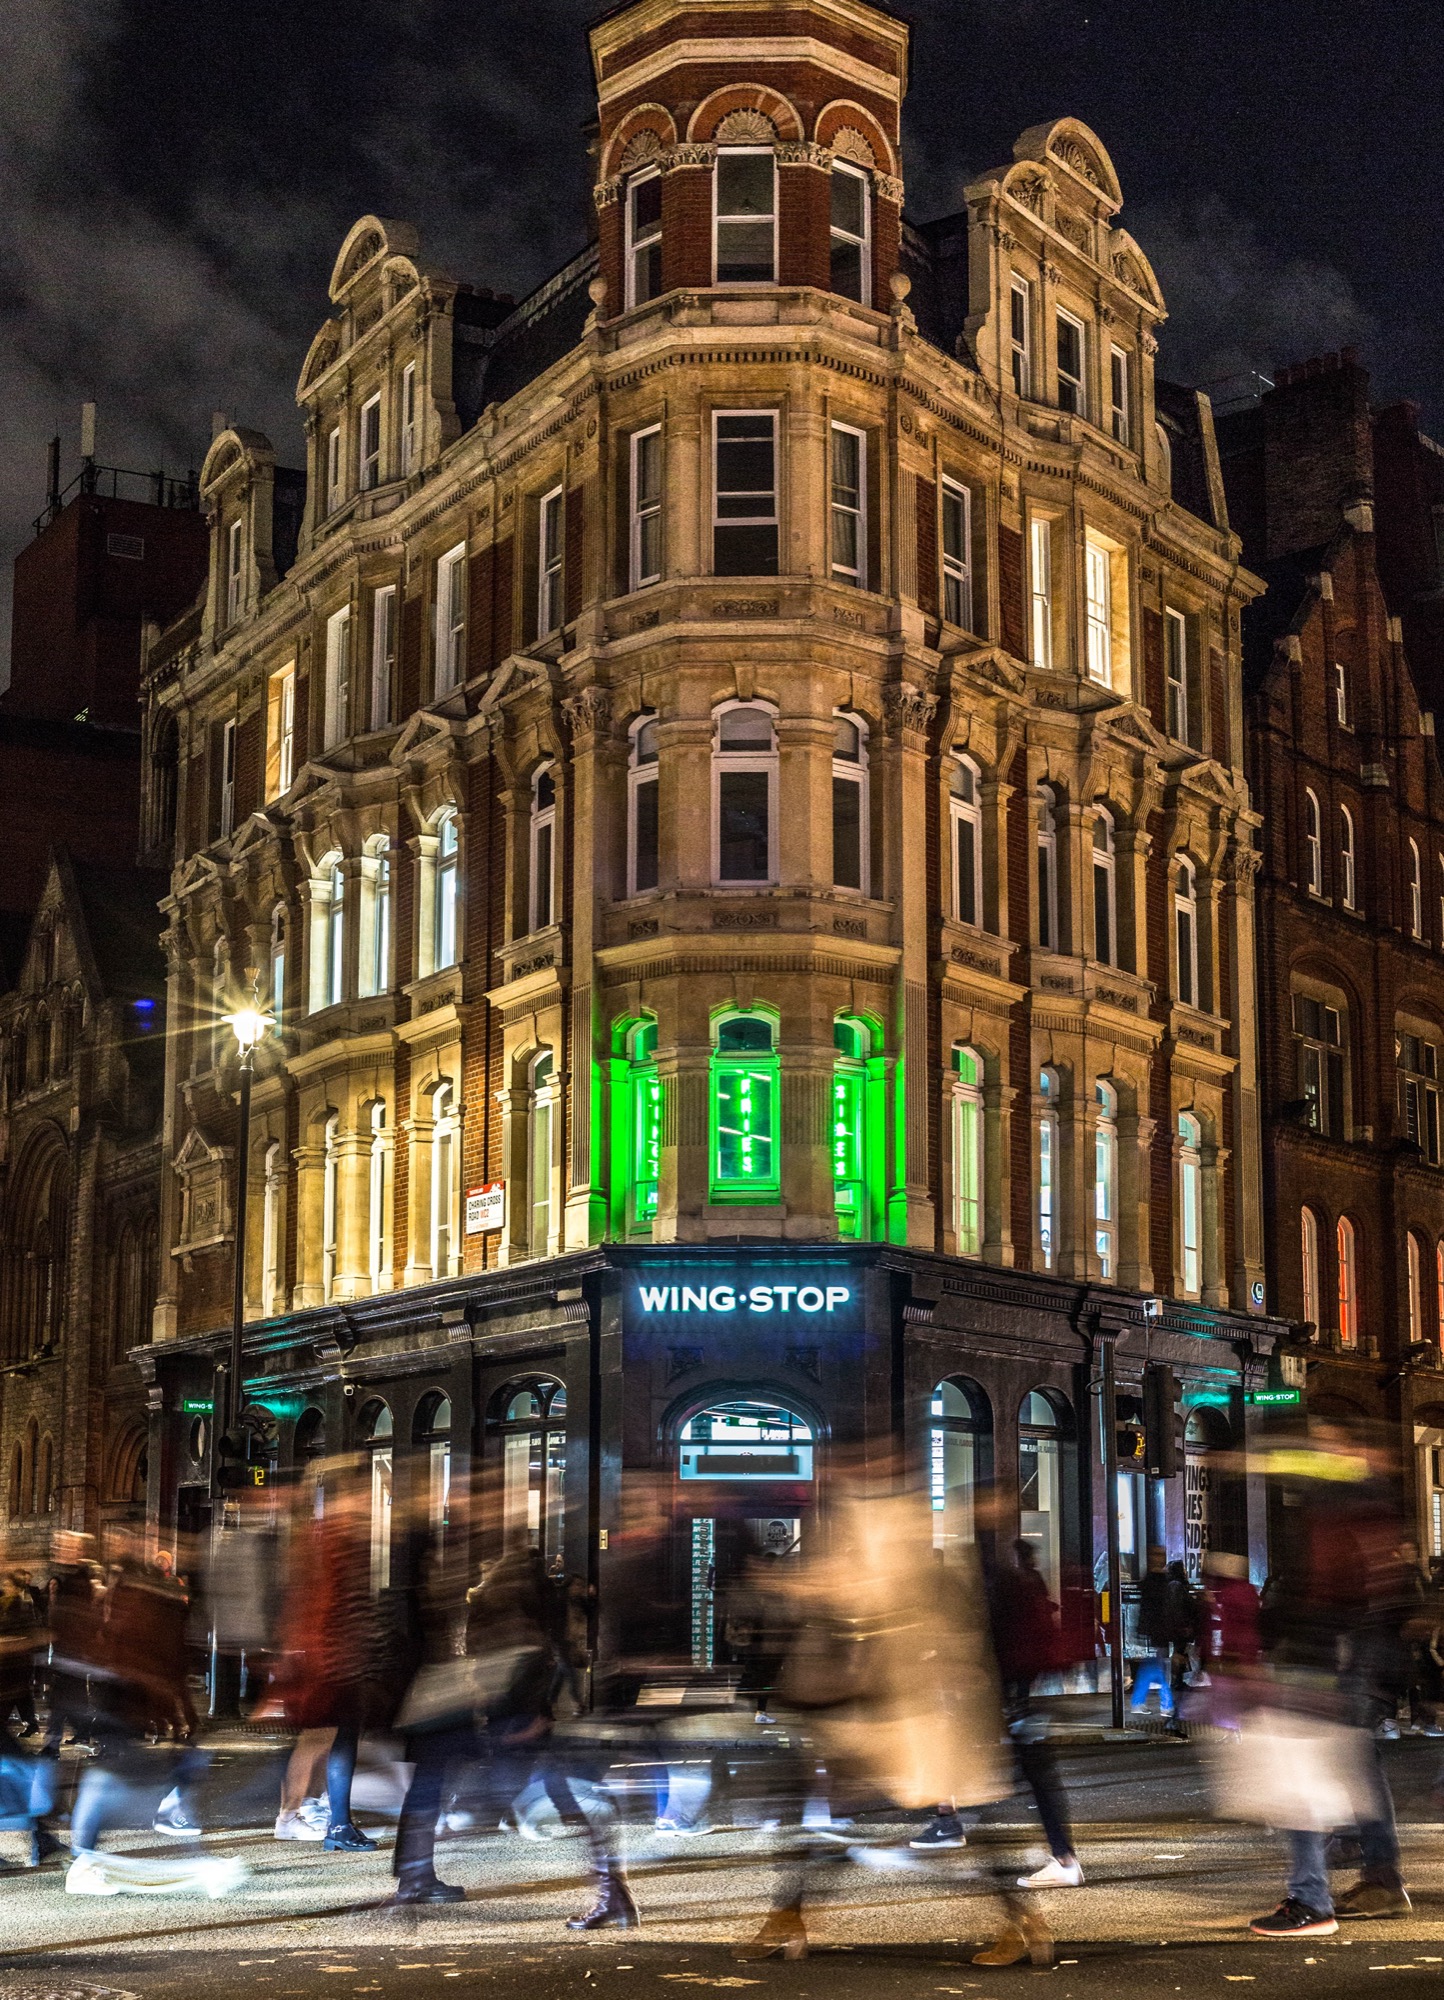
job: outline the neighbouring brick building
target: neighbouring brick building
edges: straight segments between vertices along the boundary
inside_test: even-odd
[[[1218,420],[1230,512],[1250,565],[1270,586],[1245,614],[1250,792],[1263,822],[1258,914],[1260,1074],[1271,1303],[1287,1317],[1306,1322],[1315,1347],[1309,1370],[1309,1408],[1324,1415],[1381,1417],[1400,1427],[1409,1489],[1425,1551],[1444,1554],[1444,1507],[1438,1447],[1444,1443],[1444,1379],[1439,1372],[1444,1288],[1444,1136],[1439,1113],[1444,1057],[1444,786],[1432,711],[1417,684],[1440,663],[1429,649],[1424,614],[1390,613],[1379,520],[1392,518],[1395,575],[1403,573],[1404,511],[1427,533],[1430,507],[1400,482],[1399,411],[1370,412],[1367,374],[1349,351],[1283,370],[1257,407]],[[1427,543],[1415,550],[1414,587],[1438,587]]]
[[[404,225],[364,217],[345,240],[298,390],[308,437],[304,514],[292,562],[277,529],[288,480],[256,433],[217,436],[200,477],[213,550],[205,602],[148,649],[147,730],[175,741],[165,1172],[150,1467],[154,1532],[205,1520],[208,1436],[188,1412],[212,1395],[235,1259],[235,1060],[222,1016],[254,985],[279,1018],[259,1056],[249,1152],[248,1394],[276,1417],[283,1473],[342,1448],[371,1457],[374,1579],[385,1582],[416,1511],[444,1527],[448,1481],[482,1477],[481,1548],[521,1533],[598,1583],[609,1646],[609,1542],[636,1483],[665,1490],[683,1647],[710,1659],[714,1594],[746,1547],[813,1537],[839,1453],[899,1454],[933,1490],[940,1550],[969,1535],[976,1483],[996,1478],[1051,1573],[1096,1573],[1115,1507],[1130,1568],[1152,1533],[1184,1544],[1183,1479],[1104,1485],[1096,1410],[1105,1350],[1115,1346],[1125,1415],[1141,1415],[1147,1365],[1178,1370],[1198,1491],[1210,1450],[1246,1441],[1245,1392],[1268,1356],[1254,1051],[1254,820],[1244,787],[1240,611],[1259,588],[1228,525],[1208,400],[1154,379],[1162,301],[1101,140],[1072,118],[1033,127],[942,222],[905,224],[899,134],[909,30],[868,0],[633,0],[595,25],[597,239],[519,306],[445,276]],[[1220,1476],[1211,1532],[1263,1562],[1257,1495]]]

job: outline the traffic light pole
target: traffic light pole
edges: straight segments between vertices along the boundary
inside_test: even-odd
[[[230,1357],[226,1386],[225,1432],[230,1433],[238,1426],[244,1400],[242,1383],[245,1298],[245,1250],[246,1246],[250,1115],[254,1051],[251,1046],[241,1050],[239,1061],[239,1123],[237,1179],[235,1203],[235,1240]]]
[[[217,1371],[223,1378],[221,1393],[213,1399],[211,1454],[211,1586],[221,1570],[227,1487],[222,1482],[223,1467],[228,1461],[228,1447],[238,1430],[243,1404],[243,1338],[245,1307],[245,1263],[253,1046],[243,1046],[239,1053],[239,1099],[231,1337],[228,1363]],[[211,1677],[209,1712],[214,1719],[239,1714],[240,1660],[222,1649],[216,1627],[214,1588],[208,1592],[210,1615],[210,1655]]]
[[[1107,1548],[1107,1615],[1106,1626],[1110,1665],[1112,1727],[1120,1732],[1124,1726],[1124,1689],[1122,1644],[1121,1563],[1118,1506],[1118,1462],[1114,1351],[1114,1338],[1110,1335],[1101,1339],[1102,1420]]]

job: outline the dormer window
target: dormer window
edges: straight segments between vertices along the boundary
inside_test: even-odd
[[[416,363],[408,362],[402,372],[400,387],[399,435],[400,443],[400,472],[403,477],[409,476],[415,468],[418,455],[417,420]]]
[[[830,284],[833,291],[867,306],[870,302],[870,186],[866,174],[857,167],[838,160],[831,169],[830,208]]]
[[[1110,426],[1113,439],[1125,446],[1130,444],[1129,390],[1129,356],[1123,349],[1113,345],[1110,350]]]
[[[1085,416],[1087,412],[1084,369],[1085,336],[1083,324],[1072,315],[1060,309],[1056,318],[1057,339],[1058,407],[1064,411]]]
[[[662,179],[658,169],[650,168],[633,176],[626,185],[626,304],[629,309],[657,297],[662,290]]]
[[[772,148],[728,148],[718,152],[715,179],[715,283],[720,284],[773,284],[776,274],[776,161]]]
[[[538,637],[543,638],[559,628],[563,621],[563,573],[564,555],[563,488],[559,485],[544,495],[540,503],[538,534]]]
[[[326,440],[326,510],[329,515],[339,508],[343,497],[342,474],[341,431],[337,425],[328,432]]]
[[[242,609],[244,564],[244,523],[238,518],[230,523],[227,536],[226,589],[226,624],[234,623],[239,617]]]
[[[1026,279],[1014,276],[1010,291],[1010,346],[1012,379],[1015,393],[1026,400],[1031,394],[1031,288]]]
[[[369,491],[380,483],[380,466],[381,399],[378,391],[361,406],[358,443],[358,486],[360,491]]]

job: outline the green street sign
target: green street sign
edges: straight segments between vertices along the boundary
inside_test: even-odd
[[[208,1399],[190,1398],[183,1398],[181,1405],[181,1413],[196,1415],[212,1415],[214,1408],[213,1401]]]
[[[1296,1388],[1289,1389],[1267,1390],[1247,1393],[1246,1400],[1249,1404],[1261,1407],[1278,1407],[1298,1405],[1302,1399],[1302,1391]]]

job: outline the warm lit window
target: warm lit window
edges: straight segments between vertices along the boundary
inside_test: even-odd
[[[328,617],[326,629],[324,704],[324,747],[329,749],[340,743],[349,733],[350,721],[351,610],[348,604]]]
[[[1098,1108],[1094,1152],[1094,1246],[1102,1279],[1111,1280],[1117,1275],[1118,1166],[1117,1094],[1112,1084],[1100,1079],[1094,1088]]]
[[[1085,606],[1087,674],[1090,679],[1105,687],[1113,685],[1112,593],[1112,568],[1110,551],[1090,535],[1085,542]]]
[[[1346,909],[1356,910],[1356,857],[1354,820],[1349,808],[1345,806],[1340,809],[1339,877],[1341,902]]]
[[[1202,1192],[1201,1127],[1197,1119],[1186,1113],[1180,1115],[1178,1123],[1178,1173],[1180,1288],[1187,1297],[1196,1298],[1201,1294],[1202,1244]]]
[[[1115,834],[1113,816],[1102,806],[1095,809],[1093,831],[1093,872],[1094,956],[1099,962],[1111,965],[1118,964]]]
[[[713,572],[721,576],[778,574],[779,542],[777,482],[776,413],[772,411],[721,413],[714,414],[714,493]]]
[[[830,178],[830,290],[866,305],[870,303],[871,285],[870,223],[870,183],[864,171],[845,162],[835,160]]]
[[[1411,936],[1417,940],[1422,940],[1424,933],[1422,867],[1420,851],[1417,841],[1410,837],[1408,844],[1409,866],[1409,900]]]
[[[957,482],[944,479],[941,490],[944,615],[946,621],[967,630],[972,630],[973,620],[971,560],[971,495],[969,489]]]
[[[341,504],[343,495],[342,458],[342,434],[338,425],[328,432],[325,445],[326,461],[325,491],[327,514],[335,512]]]
[[[627,894],[636,895],[657,888],[659,865],[658,719],[652,714],[634,722],[629,733]]]
[[[391,902],[391,871],[388,835],[380,834],[367,841],[362,858],[362,925],[360,951],[361,980],[360,991],[364,998],[386,992],[390,986]]]
[[[1056,317],[1058,388],[1058,404],[1062,410],[1084,416],[1088,415],[1084,373],[1085,332],[1081,322],[1060,309]]]
[[[663,516],[662,507],[662,435],[660,425],[633,434],[631,441],[631,482],[629,580],[633,591],[660,580],[662,573]]]
[[[460,1260],[457,1236],[459,1137],[454,1091],[450,1082],[443,1082],[432,1094],[431,1181],[430,1241],[432,1273],[437,1280],[459,1275]]]
[[[436,567],[434,694],[439,698],[457,686],[464,677],[466,605],[466,548],[462,543],[441,556]]]
[[[269,978],[270,1007],[276,1030],[280,1030],[284,1021],[286,1009],[286,910],[283,904],[277,903],[271,913],[269,953]]]
[[[1346,1137],[1344,1049],[1341,1009],[1313,996],[1295,992],[1293,999],[1293,1019],[1297,1058],[1299,1096],[1309,1128],[1327,1137]]]
[[[266,795],[268,800],[277,798],[289,789],[294,777],[295,702],[295,666],[293,661],[270,677],[267,686],[267,752]]]
[[[539,505],[538,528],[538,583],[537,636],[543,638],[562,627],[564,613],[563,592],[564,549],[564,496],[562,486],[557,486],[543,496]]]
[[[737,148],[718,151],[715,175],[715,281],[718,285],[773,283],[776,269],[776,156],[771,148]]]
[[[454,810],[447,807],[436,822],[436,848],[434,868],[434,900],[432,970],[438,970],[456,964],[458,945],[459,861],[457,821]]]
[[[871,1100],[869,1062],[872,1051],[872,1033],[864,1022],[840,1017],[834,1024],[835,1053],[832,1088],[831,1150],[834,1197],[839,1237],[844,1240],[865,1240],[873,1235],[869,1180],[873,1149],[870,1143]]]
[[[1045,1067],[1039,1076],[1037,1214],[1040,1258],[1044,1270],[1054,1269],[1058,1246],[1058,1205],[1061,1174],[1059,1151],[1059,1079],[1056,1071]]]
[[[960,1045],[953,1048],[952,1117],[953,1155],[953,1193],[955,1254],[974,1256],[981,1254],[983,1235],[984,1141],[983,1062],[976,1050]]]
[[[1312,789],[1305,790],[1305,885],[1310,894],[1323,895],[1321,815],[1319,801]]]
[[[1395,1032],[1400,1122],[1404,1136],[1419,1148],[1430,1164],[1439,1165],[1441,1155],[1440,1132],[1439,1048],[1422,1034],[1400,1028]]]
[[[547,763],[539,767],[533,777],[529,832],[529,929],[534,932],[548,927],[554,922],[556,853],[556,798],[555,765]]]
[[[977,766],[970,758],[955,758],[951,767],[949,808],[952,837],[953,914],[959,922],[981,926],[983,918],[982,832],[981,782]]]
[[[1129,358],[1125,350],[1113,345],[1110,349],[1110,427],[1113,438],[1126,446],[1130,443]]]
[[[553,1216],[554,1130],[560,1093],[551,1051],[543,1051],[534,1058],[529,1071],[530,1097],[528,1120],[527,1172],[529,1232],[528,1247],[533,1256],[545,1256],[553,1246]]]
[[[226,620],[228,624],[236,621],[241,613],[243,602],[244,578],[244,528],[242,520],[238,518],[230,522],[227,539]]]
[[[626,306],[629,310],[658,296],[662,288],[662,178],[658,169],[648,168],[632,176],[626,184],[625,215],[626,245]]]
[[[338,1004],[344,995],[346,922],[345,917],[345,876],[339,860],[331,869],[326,910],[326,1005]]]
[[[381,398],[379,392],[364,401],[359,412],[358,445],[358,486],[361,491],[371,490],[380,483],[381,426]]]
[[[390,1229],[390,1177],[391,1147],[386,1125],[386,1106],[379,1100],[372,1104],[370,1114],[370,1147],[368,1165],[368,1269],[373,1293],[390,1288],[390,1268],[387,1251]]]
[[[1198,914],[1196,872],[1194,865],[1187,857],[1180,857],[1177,866],[1174,891],[1176,996],[1179,1004],[1196,1008],[1202,1004],[1198,952]]]
[[[711,1190],[714,1198],[772,1202],[778,1198],[777,1125],[779,1085],[774,1023],[764,1015],[727,1015],[716,1024],[712,1064],[711,1115]]]
[[[1029,589],[1032,663],[1037,667],[1047,669],[1053,666],[1053,614],[1051,573],[1052,529],[1049,520],[1034,516],[1030,522],[1029,546],[1030,562]]]
[[[232,833],[235,824],[237,731],[237,724],[233,718],[222,723],[220,741],[220,774],[219,833],[223,839]]]
[[[1014,276],[1010,288],[1010,346],[1012,379],[1015,392],[1020,398],[1029,398],[1032,392],[1031,287],[1025,279]]]
[[[732,704],[718,711],[713,758],[713,878],[718,884],[771,882],[776,878],[776,797],[778,762],[774,719],[770,710],[760,704]]]
[[[1316,1328],[1320,1325],[1320,1282],[1318,1218],[1309,1206],[1303,1206],[1301,1215],[1302,1320]]]
[[[1181,742],[1193,743],[1195,722],[1190,669],[1188,622],[1183,613],[1167,607],[1164,614],[1166,697],[1166,725],[1168,735]]]
[[[1037,884],[1038,906],[1038,943],[1046,950],[1058,950],[1060,945],[1058,886],[1057,796],[1051,785],[1038,786]]]
[[[1338,1330],[1341,1344],[1347,1347],[1356,1346],[1359,1335],[1359,1305],[1358,1300],[1356,1234],[1353,1223],[1346,1217],[1339,1220],[1336,1233],[1336,1247],[1338,1274]]]
[[[857,718],[838,713],[834,718],[834,738],[832,786],[833,881],[836,886],[869,892],[868,740],[866,726]]]
[[[400,445],[400,472],[403,477],[409,476],[416,468],[418,461],[418,437],[417,372],[415,362],[408,362],[402,370],[400,385],[400,421],[399,425]]]
[[[834,581],[865,588],[867,583],[866,481],[866,439],[862,432],[850,426],[834,423],[831,428],[831,573]]]
[[[392,712],[392,692],[396,653],[398,609],[398,588],[394,585],[378,588],[373,595],[370,706],[370,726],[374,731],[389,725]]]

